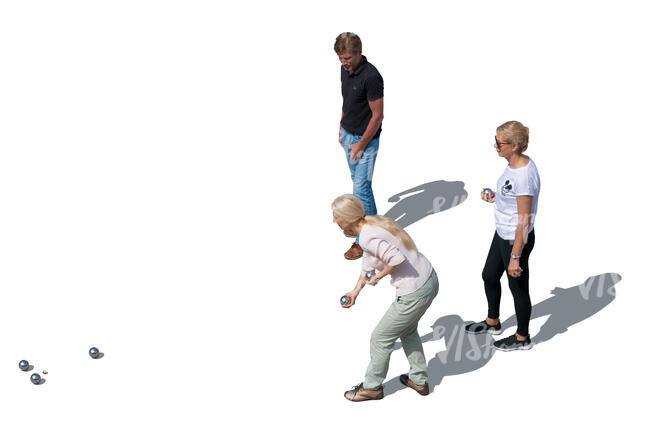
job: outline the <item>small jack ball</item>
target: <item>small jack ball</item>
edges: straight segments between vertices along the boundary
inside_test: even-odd
[[[341,297],[340,301],[341,305],[346,305],[350,303],[350,301],[349,297],[348,297],[344,295],[344,296]]]
[[[371,272],[366,272],[366,275],[365,276],[367,280],[371,280],[373,276],[373,273]]]
[[[41,382],[41,376],[37,373],[33,373],[30,378],[32,383],[36,385],[40,384]]]
[[[89,355],[94,359],[98,358],[99,354],[99,352],[98,348],[94,347],[93,347],[89,349]]]
[[[25,360],[21,360],[19,363],[19,367],[22,371],[26,371],[29,370],[29,362]]]

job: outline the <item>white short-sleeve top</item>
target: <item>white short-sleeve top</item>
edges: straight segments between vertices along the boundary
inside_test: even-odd
[[[532,202],[529,232],[533,230],[537,209],[540,186],[540,179],[537,168],[533,160],[529,158],[528,164],[519,168],[513,169],[508,165],[502,175],[497,181],[494,212],[497,232],[502,239],[509,240],[515,240],[515,233],[518,222],[517,203],[516,196],[533,196]]]

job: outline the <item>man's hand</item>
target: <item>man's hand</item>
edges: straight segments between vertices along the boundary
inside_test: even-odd
[[[341,146],[342,147],[343,147],[342,138],[341,126],[339,129],[339,142]]]
[[[359,142],[356,143],[351,145],[350,146],[350,159],[353,163],[359,159],[363,156],[364,152],[364,150]]]

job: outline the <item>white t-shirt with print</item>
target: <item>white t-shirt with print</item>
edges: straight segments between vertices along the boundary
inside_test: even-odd
[[[518,223],[517,205],[516,196],[533,196],[529,232],[533,230],[537,209],[540,186],[540,178],[535,163],[529,158],[528,164],[519,168],[513,169],[508,165],[502,175],[498,180],[495,192],[495,212],[496,231],[501,238],[507,240],[514,240],[516,228]]]

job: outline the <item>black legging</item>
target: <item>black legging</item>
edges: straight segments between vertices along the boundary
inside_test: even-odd
[[[482,274],[486,294],[488,302],[488,318],[499,318],[499,312],[501,293],[500,278],[509,265],[513,241],[503,239],[495,232]],[[519,277],[515,278],[507,274],[510,289],[514,299],[518,327],[516,332],[522,336],[528,336],[528,327],[531,315],[531,302],[529,292],[529,273],[528,260],[535,243],[534,229],[528,235],[528,239],[521,254],[520,266],[523,270]]]

